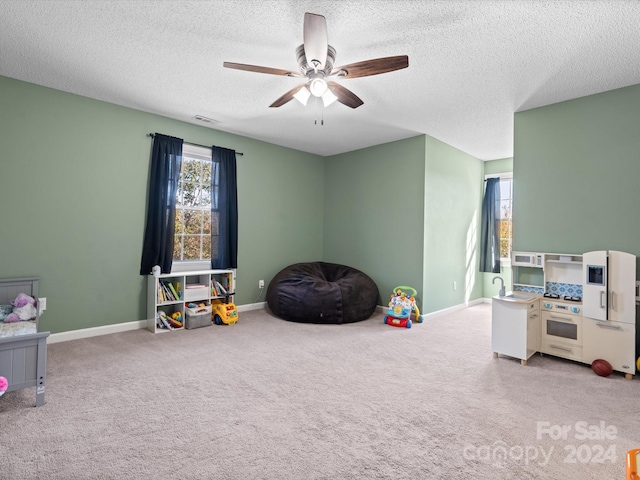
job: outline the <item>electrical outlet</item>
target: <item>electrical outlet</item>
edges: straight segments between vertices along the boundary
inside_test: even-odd
[[[38,298],[39,303],[40,307],[40,311],[42,312],[46,310],[47,306],[46,305],[46,297],[44,298]]]
[[[260,289],[264,288],[265,284],[264,285],[264,280],[259,280],[259,287]]]
[[[453,284],[453,289],[456,290],[457,288],[457,283],[454,279]]]

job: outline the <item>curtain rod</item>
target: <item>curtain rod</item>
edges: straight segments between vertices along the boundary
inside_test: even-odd
[[[190,145],[196,146],[204,148],[209,148],[213,147],[211,145],[209,146],[184,141],[184,143],[186,143]],[[153,133],[149,133],[148,136],[152,138],[156,137],[155,136],[155,134]],[[237,152],[236,150],[235,154],[243,156],[244,154],[241,152]]]

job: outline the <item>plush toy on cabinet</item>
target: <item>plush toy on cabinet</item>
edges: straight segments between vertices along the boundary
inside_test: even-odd
[[[16,322],[35,319],[37,314],[36,305],[36,300],[28,295],[21,293],[11,303],[13,306],[13,312],[6,317],[4,321],[7,323]]]

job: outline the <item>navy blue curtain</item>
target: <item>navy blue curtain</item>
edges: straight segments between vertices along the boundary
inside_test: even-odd
[[[212,151],[212,206],[211,265],[212,269],[237,268],[238,227],[237,189],[236,156],[235,150],[213,146]],[[216,216],[218,227],[216,231]]]
[[[162,135],[156,133],[153,141],[146,223],[140,272],[141,275],[149,275],[154,265],[160,265],[162,273],[170,273],[173,259],[176,193],[181,169],[183,139]]]
[[[480,252],[480,271],[485,272],[500,273],[500,202],[501,198],[500,193],[500,178],[489,178],[486,182],[486,187],[482,206],[481,225]]]

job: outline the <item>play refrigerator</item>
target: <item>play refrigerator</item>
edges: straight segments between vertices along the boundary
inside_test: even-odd
[[[595,359],[603,359],[608,361],[616,371],[623,372],[629,378],[636,373],[635,350],[636,324],[635,312],[636,290],[636,256],[631,254],[615,251],[591,251],[583,254],[583,350],[582,354],[583,362],[591,364]]]

